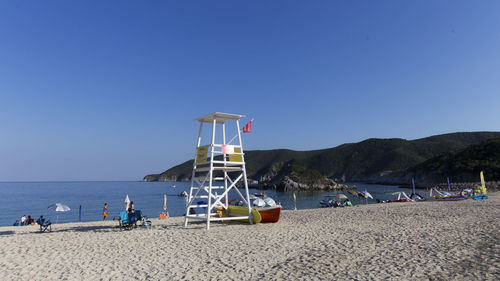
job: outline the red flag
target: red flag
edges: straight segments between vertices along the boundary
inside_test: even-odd
[[[251,121],[245,125],[242,130],[244,134],[245,133],[250,133],[251,131],[251,125],[252,121]]]

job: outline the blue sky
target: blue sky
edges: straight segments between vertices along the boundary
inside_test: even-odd
[[[255,119],[252,133],[243,135],[246,150],[284,148],[299,150],[321,149],[373,137],[415,139],[431,135],[460,131],[500,131],[500,1],[125,1],[108,1],[2,1],[0,8],[0,181],[101,180],[139,180],[147,173],[157,173],[193,157],[198,127],[195,118],[215,111],[242,114]]]

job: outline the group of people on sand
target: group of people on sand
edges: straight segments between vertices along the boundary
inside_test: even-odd
[[[36,224],[35,220],[29,215],[28,216],[24,215],[23,215],[20,220],[16,220],[16,222],[12,225],[17,226],[22,226]]]
[[[24,215],[23,216],[20,220],[16,220],[16,221],[13,225],[13,226],[17,226],[32,225],[40,224],[39,220],[44,218],[43,217],[42,215],[36,222],[29,214],[28,216]],[[135,216],[135,209],[133,201],[131,201],[129,207],[127,211],[129,213],[129,217],[131,217]],[[104,222],[107,219],[108,215],[108,208],[107,203],[105,203],[103,209],[102,213]]]
[[[20,226],[35,225],[39,225],[44,223],[45,219],[41,216],[35,221],[29,214],[28,216],[24,215],[23,216],[20,220],[16,220],[16,222],[12,225],[15,226]]]

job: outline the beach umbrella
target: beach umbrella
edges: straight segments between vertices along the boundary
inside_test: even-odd
[[[362,191],[361,193],[364,198],[369,198],[373,199],[372,195],[367,191],[365,190],[366,191]]]
[[[61,203],[56,203],[49,206],[48,205],[48,210],[50,210],[58,212],[66,212],[71,210],[68,206]],[[56,224],[58,221],[58,214],[56,218]]]
[[[360,195],[365,198],[365,204],[367,204],[367,199],[369,198],[373,199],[372,195],[366,190],[361,192],[360,191]]]
[[[130,200],[128,196],[128,194],[127,194],[124,202],[125,204],[125,209],[127,212],[129,207],[130,201]]]
[[[294,210],[297,210],[296,205],[296,195],[294,191],[293,194],[294,206]]]
[[[56,203],[51,205],[47,208],[50,210],[58,212],[64,212],[72,210],[68,207],[68,206],[61,203]]]
[[[167,196],[168,195],[164,194],[163,199],[163,209],[166,213],[167,207]]]
[[[335,196],[336,198],[343,199],[347,199],[349,198],[345,195],[343,194],[339,194]]]

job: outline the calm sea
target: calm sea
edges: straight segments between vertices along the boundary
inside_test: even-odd
[[[119,216],[119,212],[125,209],[124,201],[127,194],[134,203],[136,210],[142,210],[143,214],[150,217],[158,217],[163,205],[163,194],[167,194],[167,210],[171,216],[183,216],[185,209],[185,198],[177,195],[184,191],[189,192],[190,182],[0,182],[0,226],[11,225],[25,215],[30,215],[36,219],[41,215],[50,218],[52,222],[75,222],[79,221],[81,206],[81,221],[88,221],[102,220],[102,210],[104,203],[108,203],[108,219]],[[332,192],[310,191],[312,192],[296,192],[298,209],[319,208],[318,203],[324,195],[336,193]],[[356,184],[359,190],[368,190],[374,197],[383,200],[394,197],[389,194],[395,191],[412,191],[394,186]],[[281,192],[266,190],[267,195],[280,202],[284,209],[293,209],[293,192]],[[56,212],[48,210],[48,206],[58,202],[63,203],[72,209],[67,212]],[[354,203],[365,204],[364,198],[362,202],[345,193]],[[263,190],[250,189],[250,193],[261,193]],[[375,200],[368,199],[368,203],[375,203]]]

